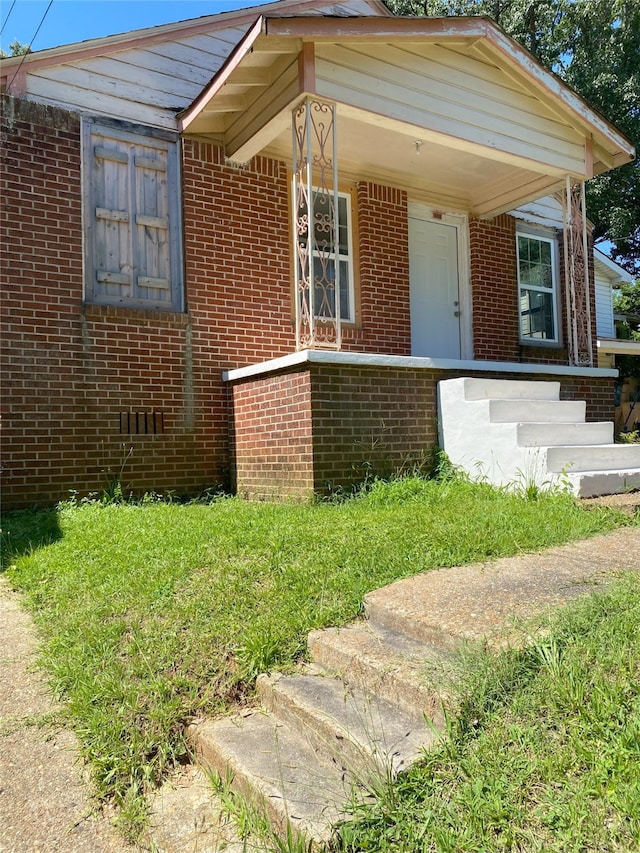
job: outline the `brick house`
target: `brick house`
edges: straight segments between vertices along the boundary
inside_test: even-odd
[[[592,254],[584,211],[583,181],[633,158],[630,142],[487,18],[394,18],[379,0],[281,0],[275,3],[46,50],[2,62],[3,490],[6,507],[52,503],[69,493],[100,490],[116,475],[131,489],[191,492],[222,482],[250,496],[299,496],[357,479],[365,466],[395,468],[429,450],[437,439],[436,384],[445,377],[472,376],[560,379],[564,399],[586,398],[588,420],[612,417],[614,371],[595,367],[595,313]]]

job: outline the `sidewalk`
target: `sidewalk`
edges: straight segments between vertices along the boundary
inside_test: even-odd
[[[0,635],[3,639],[0,654],[0,853],[132,853],[135,849],[123,841],[111,827],[108,818],[95,810],[74,734],[56,723],[56,707],[41,677],[34,669],[37,640],[30,616],[21,609],[18,596],[11,590],[7,581],[0,575]]]

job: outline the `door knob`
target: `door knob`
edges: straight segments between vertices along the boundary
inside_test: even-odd
[[[457,317],[461,316],[461,311],[457,310],[453,312],[453,314],[456,318]]]

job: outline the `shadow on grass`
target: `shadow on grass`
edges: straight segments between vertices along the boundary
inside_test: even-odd
[[[22,510],[3,513],[0,523],[0,574],[6,571],[15,559],[20,556],[34,551],[43,546],[54,543],[62,538],[62,533],[59,523],[58,511],[54,509]]]

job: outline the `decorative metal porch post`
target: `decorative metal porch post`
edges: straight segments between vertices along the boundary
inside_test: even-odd
[[[339,223],[336,105],[307,98],[293,113],[293,230],[295,267],[296,349],[319,347],[340,349],[341,345]]]
[[[563,209],[565,298],[567,313],[567,324],[569,364],[579,366],[594,366],[591,321],[591,309],[585,193],[584,181],[574,181],[567,175],[565,188],[561,195]]]

